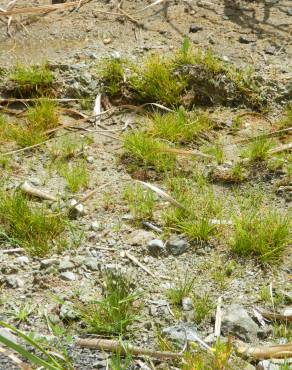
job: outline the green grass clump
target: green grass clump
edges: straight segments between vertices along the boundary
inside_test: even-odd
[[[215,198],[213,190],[206,185],[199,189],[195,184],[188,180],[179,178],[170,180],[170,186],[175,199],[182,204],[183,208],[171,206],[164,212],[164,219],[168,228],[184,234],[192,240],[207,241],[218,229],[218,225],[212,224],[211,219],[219,217],[222,209],[222,205],[220,200]]]
[[[208,317],[210,313],[214,310],[215,306],[208,294],[201,295],[203,296],[195,295],[193,297],[194,315],[194,319],[196,323],[200,324]]]
[[[103,65],[99,72],[99,74],[103,81],[105,86],[105,90],[110,96],[114,96],[120,94],[121,94],[125,76],[125,66],[129,63],[123,59],[117,58],[109,58],[103,60]]]
[[[265,138],[259,138],[254,140],[253,140],[242,153],[242,157],[246,158],[250,163],[261,162],[267,160],[269,156],[269,152],[272,147],[273,147],[273,143],[272,141]]]
[[[21,122],[18,123],[14,122],[9,123],[6,119],[0,118],[0,128],[1,132],[0,137],[3,141],[15,141],[19,146],[24,147],[35,145],[45,140],[47,136],[46,131],[51,129],[57,127],[59,122],[55,103],[45,98],[43,98],[38,100],[34,106],[29,108],[27,114],[27,119],[25,123]]]
[[[138,220],[143,220],[152,218],[156,202],[156,198],[154,192],[147,189],[143,189],[141,185],[137,184],[133,186],[127,186],[124,191],[124,198],[129,206],[132,215]]]
[[[63,137],[57,138],[53,143],[49,145],[49,152],[51,159],[55,162],[64,162],[74,158],[80,154],[83,153],[85,145],[88,143],[88,139],[82,139],[77,135],[67,135]]]
[[[187,271],[184,275],[183,279],[181,279],[176,283],[175,287],[170,288],[166,291],[166,295],[170,301],[173,305],[181,305],[182,303],[182,299],[186,297],[189,297],[192,291],[194,284],[195,280],[195,276],[189,276],[188,272]]]
[[[154,138],[149,137],[146,133],[142,131],[137,130],[132,132],[125,135],[123,140],[125,155],[131,159],[132,163],[138,166],[151,167],[159,172],[168,171],[173,171],[175,167],[175,163],[176,159],[174,154],[162,152],[167,146],[160,141]]]
[[[182,95],[183,95],[187,85],[187,81],[183,76],[174,73],[174,66],[172,61],[158,57],[160,56],[150,56],[144,63],[139,70],[137,70],[136,74],[131,77],[130,84],[136,98],[142,102],[155,102],[174,107],[180,104]]]
[[[283,129],[287,128],[292,127],[292,103],[289,103],[286,108],[284,112],[283,116],[278,123],[278,127],[279,129]]]
[[[209,117],[207,113],[199,111],[187,112],[182,108],[180,108],[174,113],[169,113],[163,114],[155,113],[150,121],[149,133],[150,135],[176,143],[187,143],[192,141],[196,139],[200,133],[208,131],[213,127],[213,123]]]
[[[60,241],[60,235],[64,232],[66,225],[66,219],[60,215],[54,215],[53,213],[49,213],[44,206],[31,205],[26,197],[19,192],[12,194],[6,194],[3,190],[0,194],[0,225],[4,233],[27,251],[29,254],[42,257],[50,253],[52,249],[52,243]]]
[[[204,147],[203,148],[203,152],[210,155],[214,156],[215,160],[216,160],[217,164],[222,164],[224,161],[224,153],[223,146],[219,144],[221,143],[216,143],[214,144],[210,144]]]
[[[266,263],[279,261],[285,249],[289,243],[290,221],[289,216],[285,214],[281,214],[277,211],[271,208],[257,208],[255,204],[251,209],[246,209],[241,211],[240,215],[234,217],[234,231],[230,243],[231,249],[236,253],[242,256],[253,256],[258,257],[261,262]]]
[[[104,297],[99,301],[87,304],[88,305],[77,305],[81,317],[87,326],[88,329],[91,333],[113,335],[120,335],[125,333],[128,326],[130,324],[136,319],[137,309],[133,307],[133,302],[139,297],[134,291],[131,283],[125,276],[120,273],[114,273],[110,272],[106,274],[105,281],[105,288]]]
[[[46,64],[40,66],[36,66],[26,67],[20,64],[18,64],[10,75],[10,79],[17,84],[16,90],[21,97],[27,97],[48,95],[52,90],[54,80],[52,72],[48,68]]]
[[[73,163],[68,164],[68,163],[61,164],[60,172],[61,176],[65,179],[67,186],[70,191],[74,193],[82,189],[84,189],[88,187],[89,181],[89,173],[87,167],[86,161],[81,159]]]

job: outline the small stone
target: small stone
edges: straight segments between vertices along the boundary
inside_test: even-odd
[[[181,345],[184,345],[186,340],[192,342],[196,342],[198,337],[198,333],[194,325],[187,323],[182,323],[184,324],[180,324],[162,329],[162,334],[167,336],[169,338],[177,342]]]
[[[158,239],[153,239],[147,243],[147,247],[150,254],[156,257],[164,253],[165,252],[165,248],[164,243],[162,240]]]
[[[76,280],[76,277],[74,273],[70,271],[64,271],[66,272],[62,272],[60,275],[60,277],[64,280],[68,281],[72,281]]]
[[[87,257],[83,262],[83,263],[89,270],[96,271],[99,269],[97,258],[93,257]]]
[[[74,309],[74,304],[71,302],[67,301],[66,300],[64,304],[62,304],[60,311],[60,318],[63,320],[68,320],[66,321],[74,320],[78,318],[78,314]]]
[[[49,259],[45,259],[40,261],[40,268],[43,269],[48,269],[46,268],[53,266],[51,265],[57,264],[58,260],[55,258],[51,258]]]
[[[135,230],[129,235],[128,240],[128,242],[132,245],[143,245],[147,244],[150,240],[154,239],[154,234],[151,232],[143,230]]]
[[[186,240],[178,238],[179,237],[171,237],[167,242],[166,247],[169,253],[170,253],[175,256],[181,255],[183,253],[190,247],[189,243]]]
[[[33,177],[31,178],[30,179],[30,183],[35,186],[39,186],[43,184],[42,183],[41,180],[37,177]]]
[[[287,15],[292,16],[292,7],[291,7],[287,9]]]
[[[238,40],[240,43],[244,44],[248,44],[256,42],[256,39],[252,36],[245,35],[241,35]]]
[[[15,276],[11,275],[13,276],[9,276],[6,278],[6,282],[8,285],[9,286],[13,288],[22,288],[24,286],[24,282],[19,277]]]
[[[203,30],[203,27],[196,25],[191,25],[189,29],[189,33],[195,33],[199,31]]]
[[[228,56],[224,55],[223,55],[221,59],[223,60],[221,61],[228,62],[226,63],[230,62],[230,60]]]
[[[193,309],[193,305],[192,300],[190,297],[184,297],[182,300],[182,309],[185,311],[191,311]]]
[[[286,369],[286,366],[288,366],[287,369],[290,368],[291,363],[289,363],[289,359],[287,360],[278,360],[275,359],[271,360],[263,360],[259,362],[256,369],[259,370],[277,370]]]
[[[71,270],[75,267],[73,263],[71,262],[69,258],[65,258],[61,260],[60,261],[59,266],[58,268],[60,272],[67,271],[67,270]]]
[[[93,164],[94,162],[94,157],[90,156],[89,155],[86,159],[89,164]]]
[[[83,205],[78,203],[76,199],[72,199],[70,202],[70,217],[74,219],[85,214],[84,206]]]
[[[90,229],[96,232],[101,230],[101,226],[99,222],[97,221],[93,221],[90,226]]]
[[[245,341],[251,342],[253,338],[257,336],[260,331],[260,329],[256,323],[252,319],[249,315],[247,311],[241,306],[237,304],[233,304],[228,307],[227,311],[223,317],[222,324],[222,331],[225,335],[232,334],[236,336]]]
[[[274,55],[276,52],[276,48],[273,46],[268,46],[270,47],[266,47],[264,50],[265,53],[270,55]]]
[[[29,263],[29,258],[26,256],[20,256],[16,258],[16,262],[20,264],[21,265],[25,265]]]
[[[292,316],[292,307],[288,307],[283,310],[283,315],[288,316]]]
[[[103,38],[103,43],[106,45],[111,43],[112,41],[112,39],[110,38],[105,38],[104,40]]]

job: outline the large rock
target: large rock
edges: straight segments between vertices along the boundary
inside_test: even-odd
[[[190,246],[190,245],[186,240],[173,236],[167,242],[166,247],[169,253],[170,253],[175,256],[177,256],[185,252]]]
[[[222,320],[222,331],[224,335],[231,334],[245,341],[252,341],[253,338],[257,336],[260,331],[260,329],[256,323],[252,319],[249,315],[247,311],[241,305],[237,304],[232,304],[227,310]]]
[[[155,237],[154,233],[148,231],[142,230],[135,230],[128,236],[128,240],[129,244],[134,245],[145,245]]]
[[[184,323],[165,328],[162,330],[162,334],[166,336],[170,339],[174,341],[179,343],[180,345],[184,345],[186,341],[196,342],[198,337],[199,337],[196,327],[192,324]]]

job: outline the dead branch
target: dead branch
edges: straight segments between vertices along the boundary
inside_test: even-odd
[[[269,153],[270,154],[275,154],[280,153],[285,151],[289,151],[292,150],[292,143],[288,143],[270,150]]]
[[[222,297],[219,297],[218,300],[216,312],[215,327],[214,331],[214,335],[216,338],[220,338],[221,331],[222,313],[222,306],[221,308],[222,302]]]
[[[24,370],[32,370],[32,368],[23,362],[16,356],[10,351],[5,348],[4,348],[0,346],[0,353],[5,356],[9,358],[21,369]]]
[[[53,195],[46,192],[40,189],[34,187],[26,181],[21,185],[20,189],[25,193],[31,196],[46,200],[55,201],[57,201],[57,198]]]
[[[210,159],[214,159],[214,156],[203,153],[197,150],[186,150],[174,148],[163,148],[159,150],[162,152],[164,152],[173,153],[179,155],[191,156],[195,156]]]
[[[292,322],[292,315],[288,315],[280,314],[272,312],[265,311],[260,314],[265,318],[271,320],[281,321]]]
[[[247,357],[251,357],[258,360],[269,359],[273,358],[275,359],[279,359],[292,357],[292,343],[285,344],[281,345],[276,345],[257,347],[253,347],[243,343],[237,343],[237,347],[236,350],[238,354]]]
[[[124,345],[123,343],[117,340],[99,339],[98,338],[92,339],[88,339],[78,338],[76,341],[76,345],[87,348],[92,348],[99,349],[103,351],[107,351],[112,352],[120,351],[125,354],[128,353],[139,356],[140,355],[152,357],[158,359],[164,360],[169,359],[177,359],[182,357],[180,353],[156,351],[152,350],[143,348],[129,344]]]
[[[130,259],[133,263],[137,265],[141,268],[151,276],[155,278],[157,277],[145,266],[134,256],[127,251],[124,252],[126,257]]]

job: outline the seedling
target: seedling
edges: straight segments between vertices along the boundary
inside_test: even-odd
[[[82,160],[79,160],[74,163],[69,163],[71,164],[64,163],[61,167],[60,172],[61,176],[63,176],[66,181],[68,189],[72,192],[74,193],[80,190],[88,187],[89,181],[89,175],[87,167],[86,161]]]
[[[114,335],[121,335],[125,333],[128,326],[136,319],[137,309],[133,307],[133,303],[139,297],[133,289],[130,281],[125,276],[120,273],[114,273],[110,272],[106,274],[105,281],[106,286],[105,289],[104,296],[101,300],[84,305],[77,304],[77,308],[90,333]]]
[[[124,198],[128,204],[132,215],[138,220],[151,219],[153,215],[156,199],[154,194],[151,190],[144,189],[138,184],[132,186],[127,186],[124,191]]]
[[[195,280],[195,277],[186,272],[183,277],[183,278],[178,281],[175,286],[175,287],[171,288],[166,291],[166,294],[170,301],[173,305],[181,305],[182,303],[182,299],[186,297],[189,297],[192,291]]]
[[[60,215],[54,215],[53,213],[49,213],[45,207],[30,204],[27,198],[18,191],[12,195],[2,191],[0,194],[0,222],[8,237],[11,238],[27,251],[29,254],[42,257],[48,254],[52,251],[52,242],[58,242],[62,233],[64,232],[66,225],[66,219]]]
[[[15,69],[10,75],[10,79],[16,83],[16,90],[21,97],[26,98],[24,97],[41,96],[47,95],[53,91],[52,90],[54,80],[53,76],[51,72],[48,68],[46,64],[39,66],[26,67],[20,64],[18,64]]]

